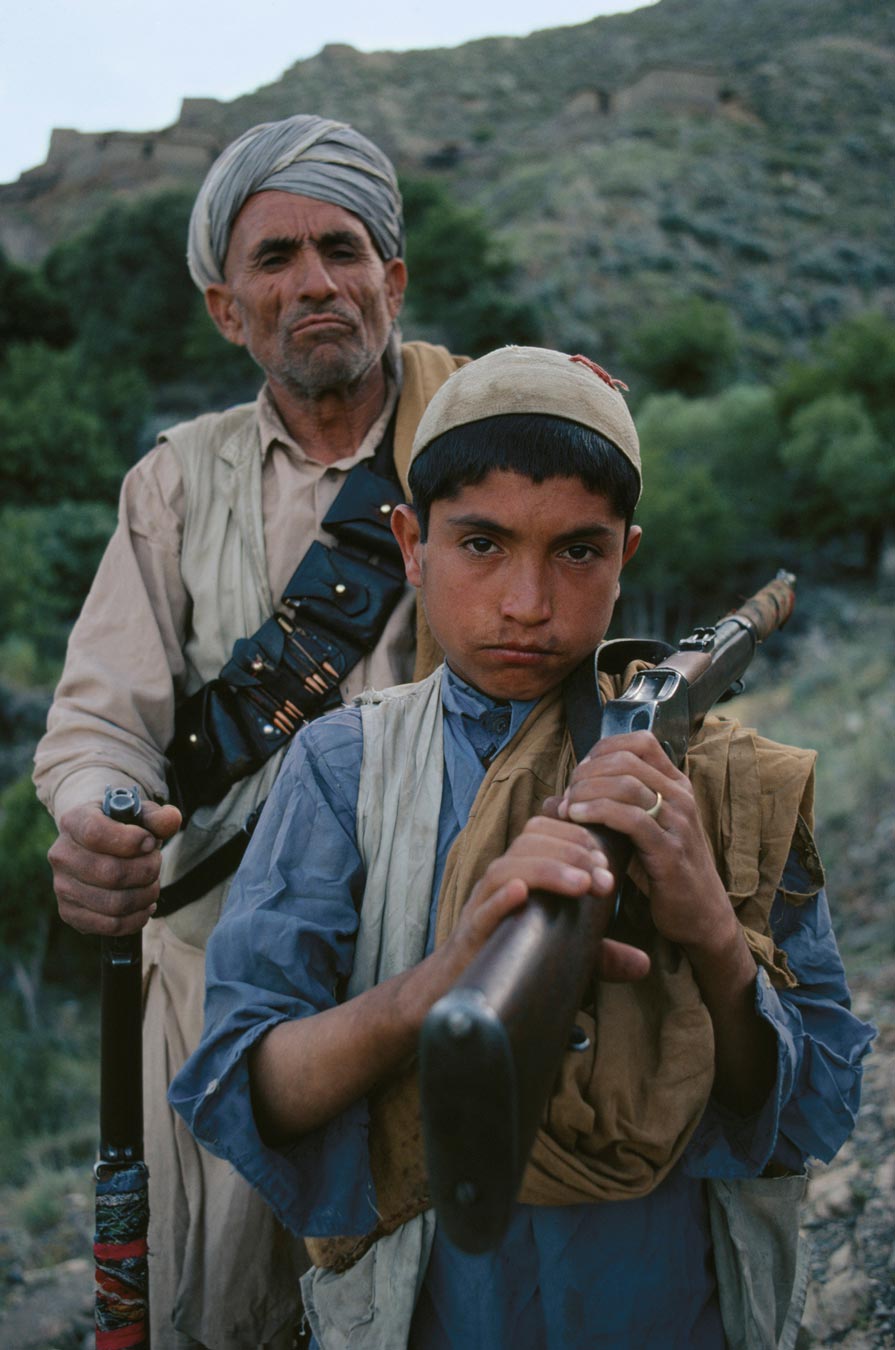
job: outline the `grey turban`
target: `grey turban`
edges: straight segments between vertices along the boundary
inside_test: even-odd
[[[200,190],[190,220],[187,257],[190,274],[200,290],[224,281],[223,266],[234,220],[250,195],[266,190],[286,191],[334,204],[354,213],[363,221],[384,261],[403,254],[404,236],[401,200],[394,168],[382,151],[349,125],[311,115],[298,115],[282,121],[259,125],[246,132],[223,151],[210,170]]]

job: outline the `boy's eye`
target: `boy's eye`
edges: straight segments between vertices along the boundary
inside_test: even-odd
[[[582,543],[569,545],[563,552],[561,556],[565,556],[574,562],[585,562],[600,555],[599,551],[592,545]]]
[[[483,536],[477,536],[463,540],[462,545],[464,548],[477,556],[486,556],[497,548],[493,541]]]

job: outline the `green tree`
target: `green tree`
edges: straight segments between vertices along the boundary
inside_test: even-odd
[[[864,537],[866,570],[872,574],[878,565],[885,527],[892,521],[892,504],[895,499],[895,460],[891,446],[884,443],[860,394],[829,393],[798,409],[791,419],[788,436],[781,449],[782,459],[792,472],[793,499],[798,502],[800,522],[808,534],[821,542],[857,529]]]
[[[777,386],[777,403],[787,432],[783,456],[792,476],[792,492],[801,525],[812,538],[826,541],[859,529],[864,539],[865,570],[871,575],[878,567],[886,532],[892,525],[892,502],[895,490],[895,325],[881,314],[871,312],[853,317],[829,330],[816,345],[811,360],[788,365]]]
[[[644,545],[622,577],[623,618],[625,630],[666,638],[675,630],[688,627],[714,603],[719,588],[731,574],[734,561],[735,505],[726,494],[720,493],[709,464],[662,433],[666,414],[676,414],[679,427],[683,424],[682,410],[671,405],[675,395],[649,399],[639,419],[644,468],[645,493],[634,520],[644,529]]]
[[[104,503],[61,502],[55,505],[26,508],[7,507],[0,511],[0,628],[5,635],[20,635],[29,641],[43,661],[52,665],[62,659],[69,629],[77,616],[104,548],[116,523],[115,509]]]
[[[817,343],[811,360],[789,364],[777,385],[777,397],[781,416],[788,420],[803,406],[833,392],[858,396],[880,435],[890,446],[895,444],[895,323],[880,313],[868,312],[849,319],[829,329]]]
[[[39,273],[13,264],[0,249],[0,362],[10,346],[15,343],[41,341],[53,346],[65,346],[72,340],[74,333],[65,304],[55,296]]]
[[[762,584],[777,566],[791,561],[791,550],[779,533],[787,502],[787,482],[779,458],[780,425],[771,388],[738,384],[710,398],[688,399],[678,394],[652,395],[640,407],[637,419],[643,458],[645,493],[637,518],[647,534],[643,560],[636,559],[630,579],[669,605],[677,595],[694,597],[699,611],[725,602],[731,594]]]
[[[137,372],[120,369],[101,374],[86,364],[78,347],[59,352],[41,343],[11,346],[0,374],[0,442],[4,449],[0,464],[0,495],[7,504],[53,503],[61,500],[115,499],[123,471],[134,458],[139,428],[145,416],[148,396],[144,380]]]
[[[44,262],[44,274],[53,293],[65,298],[80,344],[87,357],[104,368],[135,366],[153,381],[181,377],[184,337],[194,311],[194,291],[185,266],[187,228],[193,198],[188,193],[167,192],[112,206],[77,236],[56,247]]]
[[[455,350],[476,356],[505,343],[538,344],[542,328],[535,307],[517,296],[518,270],[504,249],[494,240],[482,211],[460,206],[439,183],[410,180],[402,183],[407,233],[407,264],[410,278],[407,307],[409,319],[426,334],[445,342]]]
[[[653,392],[670,391],[691,397],[707,395],[723,387],[735,372],[739,351],[739,338],[733,318],[725,307],[697,296],[691,296],[634,325],[622,349],[626,366],[640,377],[639,385]]]
[[[25,775],[0,794],[0,959],[10,972],[24,1009],[29,1029],[36,1031],[39,1025],[38,1000],[51,920],[55,904],[47,852],[56,837],[55,827],[49,815],[36,798],[30,776]]]

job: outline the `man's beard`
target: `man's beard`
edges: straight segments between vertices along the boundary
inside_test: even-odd
[[[383,351],[373,349],[356,329],[346,333],[342,340],[311,343],[303,347],[292,342],[291,327],[309,313],[328,312],[304,310],[286,323],[278,348],[276,368],[267,368],[266,373],[298,398],[315,401],[331,393],[347,393],[358,386],[383,355]],[[330,312],[346,318],[336,306]]]

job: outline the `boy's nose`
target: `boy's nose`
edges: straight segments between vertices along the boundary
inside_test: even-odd
[[[548,588],[538,568],[523,568],[513,576],[504,593],[502,601],[502,613],[504,617],[527,626],[536,625],[547,621],[551,616],[552,610]]]

